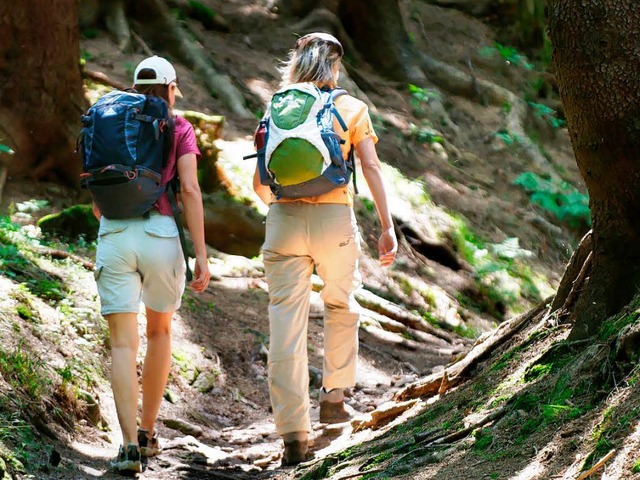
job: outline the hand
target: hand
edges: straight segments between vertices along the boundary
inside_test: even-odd
[[[398,246],[397,241],[393,227],[390,227],[382,232],[378,241],[378,247],[379,259],[383,267],[390,266],[394,262]]]
[[[190,284],[190,287],[196,292],[202,292],[208,287],[210,279],[210,273],[208,263],[208,259],[205,257],[196,257],[196,260],[194,272],[195,277]]]

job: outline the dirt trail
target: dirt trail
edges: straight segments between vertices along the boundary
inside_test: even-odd
[[[233,275],[229,262],[212,265],[214,280],[208,290],[200,295],[188,294],[175,318],[173,328],[173,366],[167,392],[161,406],[158,427],[165,451],[159,456],[149,460],[140,478],[151,479],[196,478],[290,478],[294,469],[281,467],[282,442],[275,432],[270,409],[266,376],[266,348],[268,344],[267,293],[255,261],[234,257],[240,263],[244,263],[245,272],[237,264]],[[422,359],[440,359],[446,364],[452,356],[440,353],[443,346],[436,344],[415,355],[421,370],[403,360],[408,351],[401,343],[383,342],[362,331],[358,384],[348,394],[347,402],[354,410],[357,418],[367,418],[367,413],[391,399],[396,390],[436,367],[437,363],[426,364]],[[59,445],[63,463],[45,478],[66,479],[123,478],[108,470],[108,462],[115,454],[120,441],[120,433],[110,388],[104,383],[97,394],[106,427],[102,432],[83,421],[69,448]],[[331,425],[319,424],[317,394],[321,379],[322,304],[314,292],[309,325],[309,352],[311,381],[313,458],[311,462],[347,448],[352,440],[352,424]],[[139,320],[141,339],[139,367],[145,350],[144,317],[141,313]],[[376,433],[368,430],[357,434],[359,442]],[[88,290],[76,294],[89,297],[94,287],[88,283]],[[213,373],[210,384],[204,384],[208,373]],[[108,365],[107,349],[100,351]]]

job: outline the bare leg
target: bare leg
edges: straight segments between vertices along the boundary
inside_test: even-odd
[[[136,362],[139,339],[136,313],[115,313],[104,316],[109,322],[112,363],[112,377],[111,381],[118,418],[120,424],[124,446],[132,443],[137,445],[137,423],[138,385]]]
[[[151,436],[154,432],[155,424],[167,382],[171,363],[171,322],[174,312],[158,312],[147,308],[147,350],[143,366],[142,381],[143,398],[140,428],[148,431]]]

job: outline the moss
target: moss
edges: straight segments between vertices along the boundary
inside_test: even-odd
[[[41,229],[44,234],[70,239],[75,239],[82,237],[89,241],[94,241],[97,237],[99,223],[93,214],[92,206],[87,204],[82,205],[75,205],[60,212],[45,216],[38,220],[37,224]]]

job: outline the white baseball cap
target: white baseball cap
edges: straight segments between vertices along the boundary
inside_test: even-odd
[[[177,83],[177,75],[175,69],[170,62],[163,58],[155,55],[145,59],[139,63],[134,72],[134,85],[150,85],[154,84],[169,85],[174,81],[176,84],[176,95],[182,98],[182,94],[178,88]],[[146,69],[151,70],[155,72],[155,78],[146,78],[138,79],[138,76],[141,71]]]

